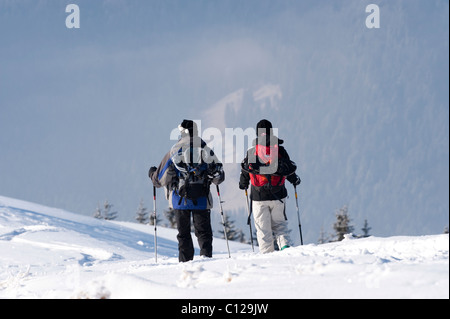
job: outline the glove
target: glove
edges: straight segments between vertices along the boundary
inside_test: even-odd
[[[208,171],[207,176],[209,179],[215,179],[220,177],[223,172],[223,168],[221,164],[215,164],[215,165],[208,167]]]
[[[247,183],[239,182],[239,188],[242,190],[246,190],[248,188],[249,184]]]
[[[149,178],[152,178],[152,176],[157,169],[155,166],[152,166],[149,170],[148,174]]]
[[[297,186],[300,185],[301,181],[300,177],[297,175],[295,175],[295,177],[291,182],[293,186]]]

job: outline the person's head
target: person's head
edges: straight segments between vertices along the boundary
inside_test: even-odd
[[[198,135],[197,126],[195,122],[191,120],[188,120],[184,119],[180,125],[178,127],[183,137],[184,136],[189,134],[191,137],[196,136]]]
[[[271,122],[265,119],[261,119],[257,124],[256,129],[257,136],[263,136],[268,135],[266,136],[271,136],[273,135],[272,126]]]

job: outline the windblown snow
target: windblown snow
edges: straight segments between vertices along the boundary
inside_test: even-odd
[[[400,236],[383,238],[373,237],[352,240],[350,236],[340,242],[319,245],[309,244],[263,255],[252,251],[251,246],[230,241],[231,259],[223,239],[214,238],[214,258],[206,259],[198,256],[191,262],[179,263],[175,230],[157,227],[157,263],[155,259],[153,226],[127,222],[106,221],[36,204],[0,196],[0,298],[187,298],[191,299],[204,298],[269,298],[273,299],[316,298],[449,298],[449,234],[408,237]]]

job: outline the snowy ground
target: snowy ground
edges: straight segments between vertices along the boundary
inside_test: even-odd
[[[346,239],[340,242],[320,245],[309,244],[266,255],[254,253],[249,245],[230,242],[232,258],[228,258],[225,242],[220,239],[214,239],[214,258],[204,259],[197,256],[194,261],[178,264],[176,234],[175,230],[158,227],[158,261],[155,263],[153,227],[128,222],[109,222],[52,208],[0,196],[0,298],[142,298],[219,299],[267,298],[271,299],[316,298],[449,298],[449,236],[444,234],[415,237],[401,237],[354,239]]]

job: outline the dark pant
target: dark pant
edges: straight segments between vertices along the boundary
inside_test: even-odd
[[[211,225],[210,210],[174,210],[177,225],[178,233],[177,237],[178,241],[179,255],[179,261],[182,262],[193,260],[194,256],[194,248],[191,233],[191,223],[190,218],[192,213],[193,222],[195,233],[200,249],[200,255],[207,257],[212,257],[212,247],[213,235]]]

